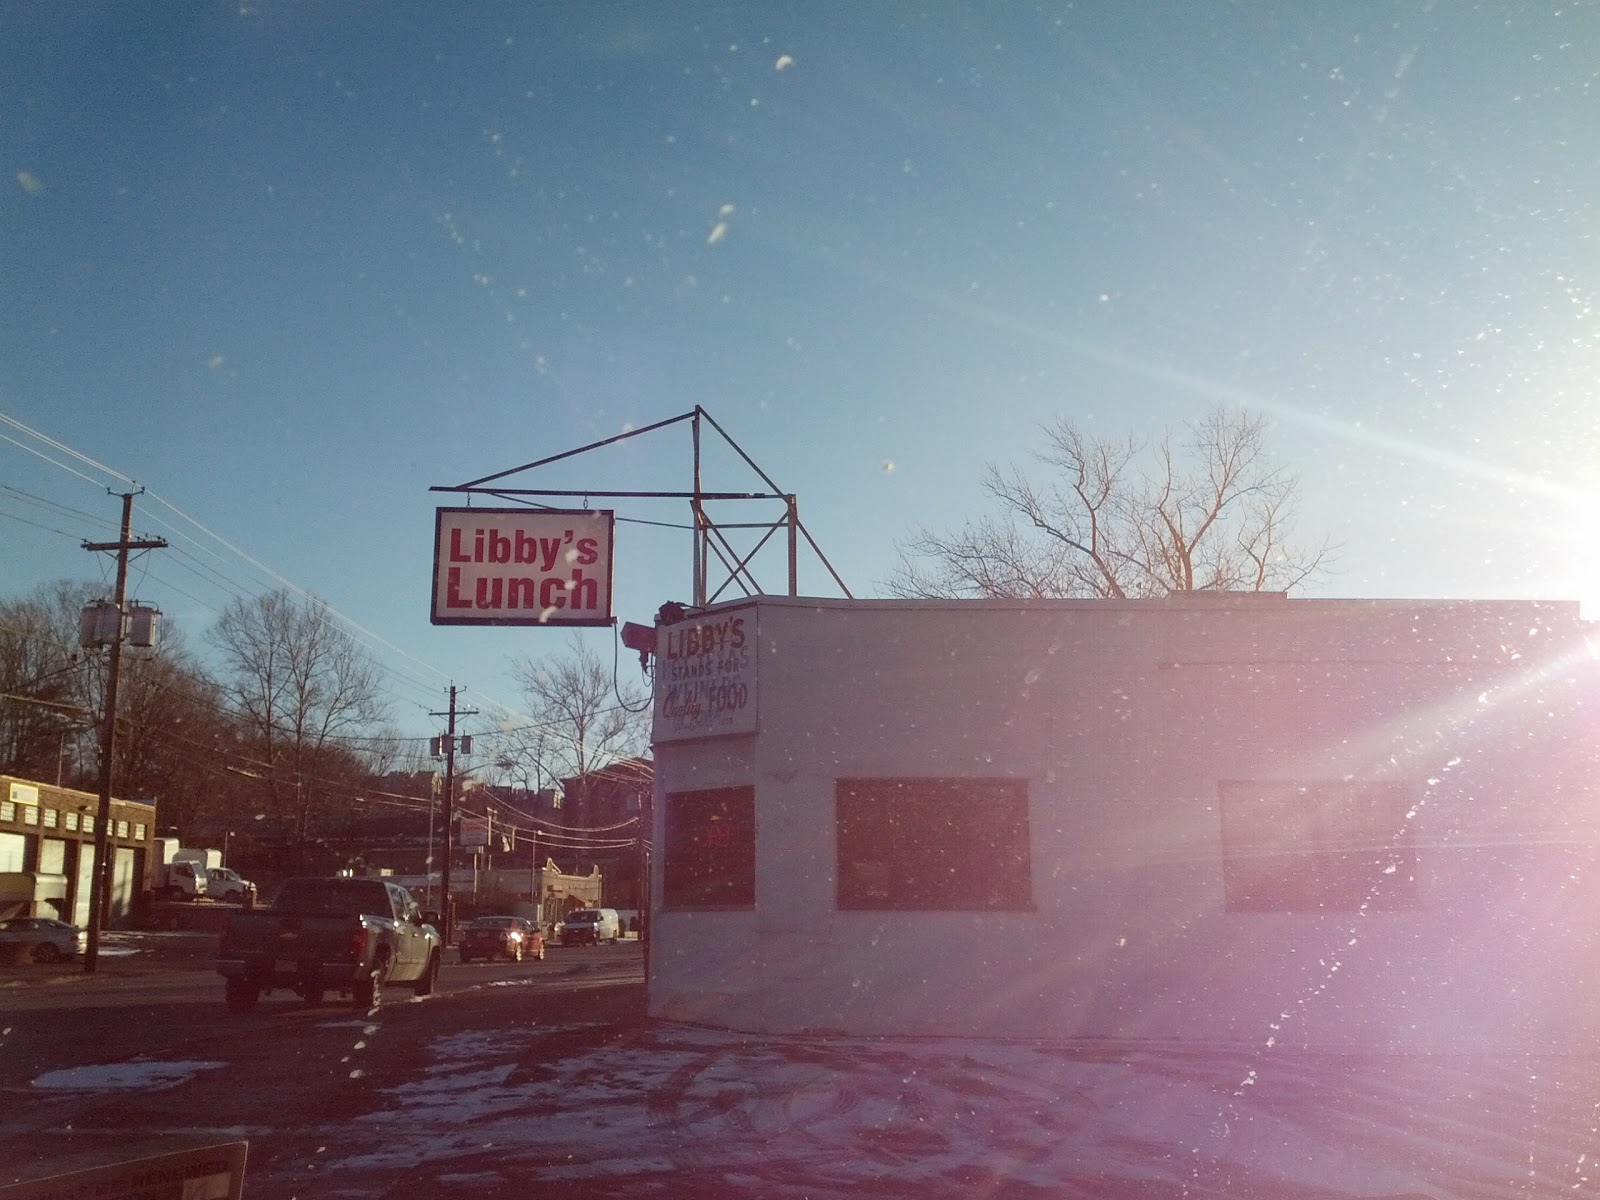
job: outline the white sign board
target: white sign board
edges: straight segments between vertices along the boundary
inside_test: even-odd
[[[437,512],[431,621],[437,625],[607,625],[612,623],[613,512],[568,510],[441,508]]]
[[[656,742],[757,732],[757,610],[752,608],[707,614],[672,624],[657,625],[656,634],[653,737]]]
[[[0,1197],[11,1200],[146,1200],[238,1200],[242,1196],[248,1145],[242,1141],[149,1154],[134,1152],[124,1160],[107,1165],[83,1166],[29,1181],[0,1187]],[[68,1164],[97,1157],[101,1162],[117,1153],[113,1148],[102,1154],[69,1156]]]

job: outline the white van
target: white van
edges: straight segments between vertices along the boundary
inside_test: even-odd
[[[615,943],[622,937],[620,919],[616,910],[608,908],[575,909],[567,915],[561,926],[560,941],[563,946],[588,944]]]

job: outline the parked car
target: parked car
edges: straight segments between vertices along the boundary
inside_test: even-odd
[[[562,946],[590,944],[615,943],[621,936],[620,918],[616,910],[607,908],[575,909],[567,915],[561,926],[560,938]]]
[[[56,962],[79,955],[86,947],[87,932],[76,926],[53,918],[35,917],[16,917],[0,922],[0,952],[7,957],[18,957],[25,961],[42,962]]]
[[[516,916],[489,916],[475,919],[468,924],[463,933],[459,946],[460,962],[469,963],[480,957],[488,962],[500,956],[516,962],[528,956],[540,961],[545,958],[545,941],[542,933],[532,921]]]
[[[214,899],[234,903],[254,903],[257,896],[257,889],[255,883],[241,877],[236,871],[225,867],[213,867],[206,870],[206,895]]]

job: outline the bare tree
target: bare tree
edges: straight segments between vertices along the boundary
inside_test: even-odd
[[[532,765],[534,778],[582,777],[609,761],[642,753],[648,740],[647,698],[635,685],[614,683],[614,673],[578,634],[573,636],[564,655],[549,660],[517,659],[512,664],[513,674],[521,687],[532,718],[531,726],[501,735],[501,758],[525,769]]]
[[[553,748],[559,743],[564,747],[568,739],[564,734],[558,737],[552,725],[541,723],[529,724],[519,718],[508,722],[505,728],[488,736],[495,748],[495,766],[500,778],[508,782],[508,786],[526,793],[536,793],[553,787],[565,766]]]
[[[95,726],[84,660],[77,647],[77,613],[91,592],[88,585],[63,582],[39,587],[21,600],[0,602],[0,772],[72,785],[77,782],[77,745],[91,736]]]
[[[84,606],[101,594],[97,585],[65,581],[40,587],[21,601],[0,602],[0,718],[0,768],[10,773],[93,790],[97,768],[96,732],[102,727],[107,665],[105,654],[78,648],[79,616]],[[124,653],[114,776],[117,795],[157,802],[161,823],[186,829],[228,791],[221,764],[224,747],[235,740],[221,702],[220,690],[195,661],[177,625],[164,621],[158,645],[150,649],[128,647]]]
[[[160,823],[190,834],[195,823],[226,808],[225,798],[234,791],[224,767],[225,752],[236,740],[237,731],[226,712],[220,687],[198,667],[176,625],[164,624],[158,648],[124,653],[115,767],[119,794],[157,802]],[[96,675],[104,673],[98,657]]]
[[[298,602],[285,590],[233,602],[224,610],[211,635],[228,672],[224,687],[230,705],[245,728],[268,809],[281,825],[288,825],[302,849],[315,813],[332,798],[357,788],[366,773],[346,741],[383,719],[385,711],[377,667],[320,601]]]
[[[1298,585],[1328,569],[1333,549],[1326,541],[1309,549],[1291,541],[1298,494],[1298,478],[1272,462],[1266,446],[1267,419],[1240,409],[1220,407],[1185,428],[1180,440],[1170,429],[1149,447],[1133,436],[1113,440],[1090,437],[1066,417],[1045,428],[1046,444],[1033,457],[1050,471],[1042,484],[1018,465],[986,467],[982,486],[1000,505],[1002,514],[978,519],[947,535],[921,529],[899,547],[899,562],[885,585],[890,594],[908,598],[969,597],[975,598],[1148,597],[1183,591],[1281,591]]]

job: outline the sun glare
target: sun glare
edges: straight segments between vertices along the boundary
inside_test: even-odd
[[[1572,596],[1580,601],[1582,618],[1589,620],[1600,620],[1600,490],[1590,490],[1580,495],[1572,505],[1573,514],[1566,529],[1565,549],[1570,561],[1565,575],[1570,582]]]

